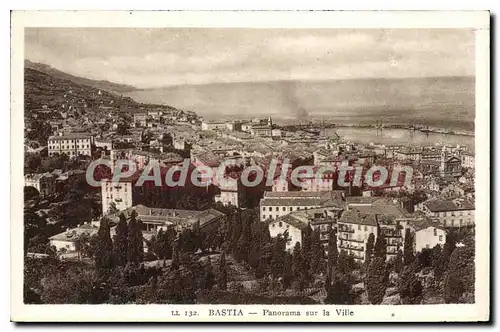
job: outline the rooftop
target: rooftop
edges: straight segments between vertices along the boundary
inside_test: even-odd
[[[83,139],[91,139],[91,134],[79,133],[70,133],[60,136],[52,136],[48,138],[49,141],[60,140],[64,140]]]
[[[472,202],[465,200],[454,200],[456,201],[449,200],[445,200],[437,199],[425,203],[424,205],[432,212],[442,212],[453,211],[474,210],[476,206]]]

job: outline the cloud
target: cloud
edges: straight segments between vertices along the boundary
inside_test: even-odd
[[[474,75],[474,34],[469,30],[422,30],[414,29],[378,30],[312,29],[85,29],[35,28],[26,30],[25,49],[26,57],[33,61],[42,62],[69,73],[96,79],[103,79],[143,87],[155,87],[165,85],[244,81],[285,80],[289,79],[316,80],[373,77],[413,77]]]

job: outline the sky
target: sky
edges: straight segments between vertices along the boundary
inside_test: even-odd
[[[473,31],[464,29],[212,29],[174,29],[34,28],[26,28],[25,33],[25,59],[46,64],[73,75],[131,85],[140,88],[151,88],[174,85],[286,80],[326,80],[364,78],[394,78],[448,76],[474,76],[475,68],[474,58],[475,50]]]

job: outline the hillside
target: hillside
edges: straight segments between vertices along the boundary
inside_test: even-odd
[[[78,84],[71,80],[63,79],[29,68],[25,68],[24,83],[25,94],[24,95],[26,116],[32,111],[35,111],[43,108],[54,109],[61,111],[71,108],[92,110],[96,110],[102,106],[111,108],[117,110],[132,110],[141,106],[129,97],[123,97],[106,91],[102,91],[91,86]]]
[[[96,80],[89,79],[81,77],[74,76],[64,72],[58,70],[48,65],[39,63],[35,63],[25,59],[25,68],[35,70],[46,74],[58,79],[68,80],[80,85],[86,85],[95,88],[117,93],[122,93],[135,91],[137,89],[135,87],[127,85],[114,83],[108,81]]]
[[[320,81],[285,81],[263,82],[226,83],[174,86],[155,89],[138,90],[125,94],[140,102],[165,103],[187,110],[191,110],[207,118],[262,116],[271,115],[275,120],[287,121],[304,120],[313,118],[329,120],[339,123],[373,123],[377,120],[382,120],[386,123],[407,123],[411,121],[431,126],[442,126],[459,129],[474,130],[475,104],[475,77],[434,77],[428,78],[383,79],[363,79]]]

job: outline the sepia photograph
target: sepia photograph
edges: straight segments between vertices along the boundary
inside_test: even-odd
[[[484,321],[489,319],[489,128],[489,13],[484,12],[417,14],[338,13],[306,13],[224,13],[217,25],[215,13],[188,16],[168,11],[126,19],[127,13],[69,13],[14,12],[12,43],[12,132],[19,137],[12,141],[12,251],[16,261],[12,274],[13,309],[21,321],[109,320],[170,321],[440,321]],[[283,24],[264,23],[271,17],[283,17]],[[144,305],[163,305],[148,313]],[[359,17],[355,22],[373,22],[354,26],[349,19]],[[239,18],[248,24],[230,24]],[[293,19],[304,14],[302,24]],[[402,24],[413,16],[414,24]],[[330,15],[340,18],[332,25]]]

